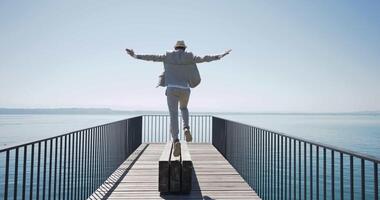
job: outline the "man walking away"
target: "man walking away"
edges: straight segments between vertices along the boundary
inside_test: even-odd
[[[193,55],[193,53],[185,51],[187,47],[184,41],[177,41],[174,47],[175,50],[162,55],[136,55],[132,49],[126,49],[127,53],[134,58],[148,61],[163,62],[165,71],[161,81],[160,81],[162,85],[167,87],[166,92],[167,100],[170,116],[170,130],[174,145],[174,149],[173,156],[179,156],[181,151],[181,146],[178,137],[179,132],[178,117],[178,103],[180,108],[183,120],[184,133],[186,142],[192,142],[192,137],[189,125],[189,115],[187,107],[190,95],[190,86],[195,87],[190,83],[195,69],[197,73],[196,63],[208,62],[221,59],[232,51],[230,49],[223,54],[217,55],[207,55],[202,57]]]

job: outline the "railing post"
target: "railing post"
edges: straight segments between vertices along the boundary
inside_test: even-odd
[[[378,195],[379,197],[378,192],[378,163],[374,162],[374,190],[375,200],[378,200]]]
[[[227,133],[226,126],[226,122],[225,120],[214,117],[212,117],[212,143],[223,156],[226,157],[226,147],[227,149],[226,140]]]
[[[5,170],[5,176],[4,191],[4,200],[7,200],[8,198],[8,185],[9,179],[8,181],[9,177],[9,164],[10,150],[8,150],[6,151]]]
[[[17,196],[18,192],[17,194],[18,182],[18,167],[19,149],[17,146],[15,153],[15,163],[14,178],[14,199],[17,199]]]
[[[142,116],[137,117],[133,118],[127,120],[127,138],[128,144],[127,146],[129,147],[127,152],[128,155],[134,151],[142,142]]]

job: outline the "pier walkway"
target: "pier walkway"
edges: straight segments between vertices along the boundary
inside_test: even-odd
[[[112,175],[108,180],[93,193],[90,199],[102,199],[106,198],[111,199],[260,199],[252,189],[222,155],[210,144],[193,143],[188,143],[194,167],[193,175],[192,190],[190,194],[178,195],[173,194],[169,195],[160,195],[158,188],[158,161],[165,144],[157,144],[141,144],[137,149]]]

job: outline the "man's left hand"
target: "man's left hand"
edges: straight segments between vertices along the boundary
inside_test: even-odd
[[[233,49],[230,49],[228,50],[223,54],[220,56],[223,57],[229,54],[232,50]]]

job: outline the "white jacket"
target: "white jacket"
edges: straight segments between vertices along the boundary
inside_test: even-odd
[[[196,65],[197,63],[208,62],[218,60],[223,56],[219,55],[207,55],[202,57],[193,55],[193,53],[181,50],[176,50],[172,51],[165,52],[167,53],[163,55],[135,55],[135,58],[148,61],[160,62],[164,62],[165,76],[165,86],[170,85],[175,85],[180,86],[187,87],[191,85],[190,83],[196,74],[198,70]]]

